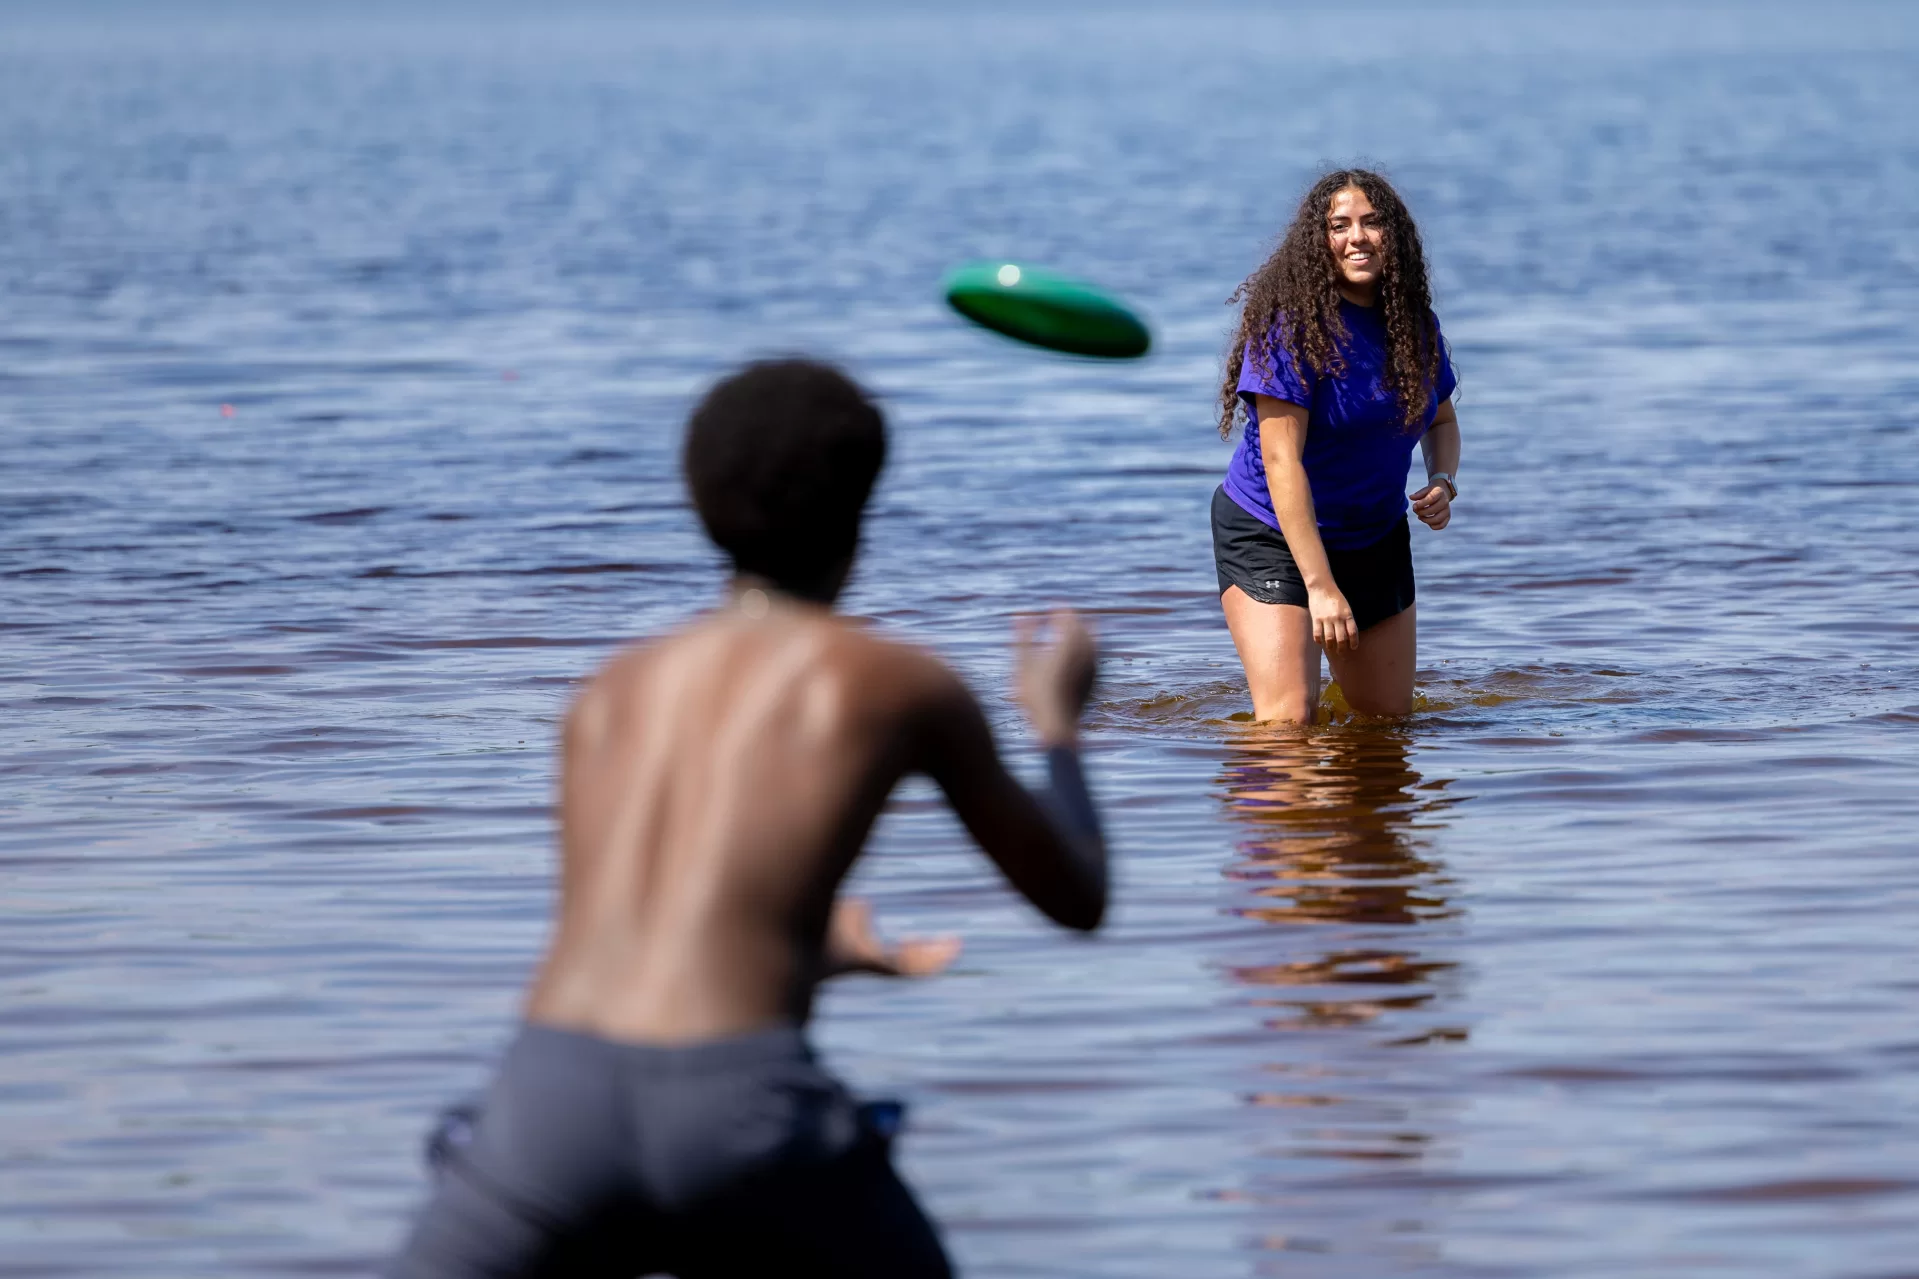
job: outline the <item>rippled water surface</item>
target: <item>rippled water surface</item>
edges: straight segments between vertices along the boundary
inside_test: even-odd
[[[1058,936],[1001,889],[924,786],[903,791],[860,878],[890,929],[965,933],[960,971],[922,986],[849,983],[824,999],[819,1040],[854,1084],[914,1101],[904,1162],[971,1273],[1016,1276],[1886,1276],[1919,1274],[1919,362],[1919,44],[1905,8],[1574,17],[1517,11],[1050,17],[376,22],[335,28],[0,23],[0,703],[0,1275],[361,1274],[390,1246],[424,1187],[416,1150],[431,1111],[484,1078],[546,929],[553,726],[571,686],[625,637],[672,624],[713,599],[717,566],[679,496],[674,446],[691,395],[746,354],[803,348],[840,358],[886,397],[896,444],[849,607],[950,655],[1019,740],[1004,688],[1010,616],[1057,599],[1097,612],[1111,654],[1090,745],[1122,865],[1114,926],[1090,943]],[[1214,592],[1205,509],[1228,454],[1207,421],[1229,290],[1258,259],[1322,159],[1387,165],[1421,217],[1464,383],[1462,504],[1445,534],[1419,533],[1422,711],[1402,727],[1254,728]],[[936,300],[949,264],[1003,255],[1110,283],[1153,317],[1157,353],[1118,367],[1032,353],[960,326]]]

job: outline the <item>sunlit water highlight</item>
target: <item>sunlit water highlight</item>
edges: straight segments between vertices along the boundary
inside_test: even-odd
[[[951,656],[1019,739],[1003,690],[1011,614],[1062,600],[1096,613],[1111,657],[1090,743],[1121,859],[1119,908],[1105,938],[1062,939],[1009,899],[923,785],[903,792],[860,879],[891,929],[965,933],[960,971],[924,985],[847,984],[824,999],[820,1042],[855,1084],[913,1100],[904,1162],[971,1273],[1001,1275],[1908,1275],[1919,1255],[1919,658],[1912,502],[1919,493],[1919,246],[1889,229],[1919,203],[1919,103],[1910,21],[1891,9],[1653,22],[1474,11],[1380,21],[1361,51],[1335,17],[914,19],[179,31],[17,27],[0,51],[0,559],[6,739],[0,745],[0,1275],[361,1274],[424,1190],[417,1145],[432,1109],[483,1079],[545,930],[553,725],[571,686],[626,636],[673,623],[713,598],[716,566],[678,494],[675,435],[692,393],[746,353],[806,348],[840,357],[887,397],[896,447],[849,607]],[[1305,735],[1252,727],[1214,594],[1204,511],[1228,453],[1207,425],[1223,308],[1322,157],[1386,163],[1421,214],[1464,384],[1462,506],[1443,536],[1419,535],[1422,712],[1403,727],[1339,721]],[[1119,367],[1043,356],[961,328],[935,294],[952,262],[1000,257],[1047,264],[1113,287],[1158,321],[1156,356]],[[1835,193],[1883,218],[1869,237],[1835,231]]]

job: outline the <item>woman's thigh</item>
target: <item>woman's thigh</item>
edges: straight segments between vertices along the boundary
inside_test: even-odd
[[[1348,705],[1360,713],[1378,716],[1402,717],[1411,713],[1416,663],[1416,604],[1360,633],[1357,651],[1329,656],[1330,666]]]
[[[1320,648],[1312,639],[1311,615],[1306,607],[1259,603],[1233,585],[1222,594],[1222,608],[1245,672],[1256,720],[1286,720],[1302,723],[1311,723],[1319,700]]]

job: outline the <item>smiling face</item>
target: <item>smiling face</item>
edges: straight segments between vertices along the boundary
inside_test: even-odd
[[[1375,301],[1377,283],[1382,273],[1387,252],[1383,218],[1364,192],[1355,187],[1345,187],[1333,195],[1327,211],[1327,243],[1340,275],[1339,292],[1349,300],[1360,305],[1370,305]]]

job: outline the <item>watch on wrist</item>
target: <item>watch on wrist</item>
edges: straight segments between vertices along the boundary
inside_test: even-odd
[[[1435,484],[1444,484],[1448,491],[1449,501],[1457,498],[1457,488],[1450,475],[1445,472],[1435,472],[1427,475],[1429,486]]]

